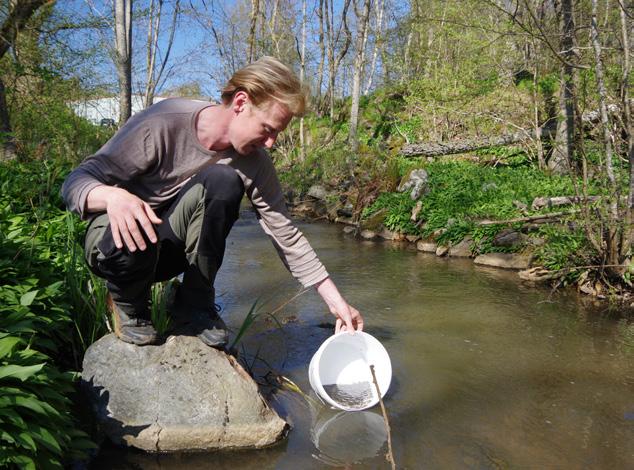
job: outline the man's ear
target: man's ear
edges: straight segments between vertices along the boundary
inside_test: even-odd
[[[239,113],[245,110],[248,103],[250,102],[248,94],[244,91],[239,91],[234,94],[232,102],[232,108],[235,113]]]

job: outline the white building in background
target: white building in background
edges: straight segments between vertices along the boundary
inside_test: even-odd
[[[78,101],[69,103],[75,114],[88,120],[97,125],[100,125],[104,119],[112,120],[115,125],[119,120],[119,99],[117,95],[113,97],[107,97],[84,101]],[[132,95],[132,115],[144,109],[143,100],[143,95]],[[154,97],[154,104],[163,100],[167,97]]]

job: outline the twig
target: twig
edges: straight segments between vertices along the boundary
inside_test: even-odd
[[[270,311],[270,315],[272,315],[276,313],[280,310],[298,297],[302,295],[309,290],[311,289],[309,288],[305,288],[299,292],[289,299],[280,305],[271,312]]]
[[[377,381],[374,369],[374,365],[369,365],[372,376],[374,385],[376,389],[379,400],[384,421],[387,433],[388,445],[388,452],[386,455],[386,460],[391,463],[391,468],[394,470],[396,469],[396,464],[393,455],[391,436],[391,430],[385,406],[382,397],[380,389]]]

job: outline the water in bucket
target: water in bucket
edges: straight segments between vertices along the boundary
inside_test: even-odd
[[[391,363],[387,352],[380,342],[370,335],[364,332],[357,332],[353,333],[343,332],[330,337],[322,344],[311,360],[309,368],[309,380],[312,388],[321,399],[333,407],[348,411],[357,411],[369,408],[377,404],[379,399],[369,365],[373,366],[382,398],[388,390],[391,380]]]

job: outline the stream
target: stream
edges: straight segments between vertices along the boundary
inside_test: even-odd
[[[390,420],[394,458],[398,468],[419,469],[573,468],[612,469],[634,468],[634,323],[611,316],[606,306],[592,307],[574,292],[557,292],[522,284],[514,272],[476,266],[470,260],[439,258],[397,244],[360,241],[342,233],[341,226],[299,223],[346,299],[363,313],[367,331],[381,341],[391,356],[394,379],[384,401]],[[90,468],[171,469],[258,469],[386,468],[387,435],[379,405],[365,412],[345,413],[312,404],[294,392],[280,390],[271,395],[270,404],[293,426],[285,441],[263,450],[174,455],[151,455],[104,446]],[[245,210],[229,237],[224,263],[217,280],[217,302],[223,306],[223,318],[236,331],[256,299],[261,312],[272,311],[301,290],[286,270],[251,212]],[[323,340],[331,334],[334,318],[312,288],[280,309],[273,320],[261,314],[243,342],[243,357],[260,382],[270,368],[287,377],[316,400],[307,379],[308,362]]]

